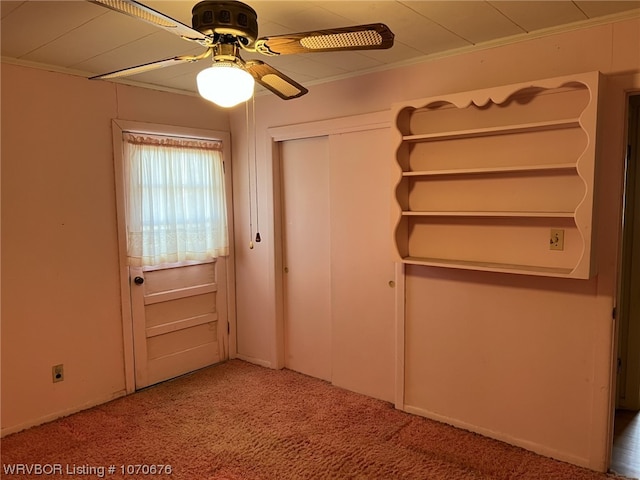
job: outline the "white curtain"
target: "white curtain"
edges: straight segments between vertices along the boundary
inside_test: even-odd
[[[144,266],[204,261],[228,254],[229,250],[223,163],[220,142],[124,133],[124,144],[125,184],[128,189],[126,205],[129,265]]]

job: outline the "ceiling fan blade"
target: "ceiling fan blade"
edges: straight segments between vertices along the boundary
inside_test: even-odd
[[[284,74],[271,66],[259,60],[253,60],[246,62],[244,67],[254,78],[258,83],[283,99],[286,100],[297,98],[308,93],[307,89]]]
[[[108,79],[134,75],[143,73],[165,67],[186,63],[192,63],[207,57],[211,54],[211,48],[201,55],[195,56],[180,56],[153,62],[137,66],[127,68],[91,77],[88,79]]]
[[[338,28],[292,34],[273,36],[261,38],[256,41],[256,51],[268,55],[293,54],[301,53],[380,49],[385,49],[393,47],[394,35],[386,25],[378,23],[372,24]]]
[[[130,16],[139,19],[177,35],[187,40],[193,41],[205,46],[209,46],[212,43],[210,38],[194,29],[164,14],[142,4],[134,0],[87,0],[93,3]]]

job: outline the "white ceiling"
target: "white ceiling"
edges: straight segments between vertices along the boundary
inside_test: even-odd
[[[640,16],[640,0],[612,1],[577,0],[533,1],[391,1],[353,1],[335,0],[313,1],[283,1],[249,0],[249,4],[258,12],[259,36],[273,35],[379,22],[387,24],[395,34],[395,44],[390,50],[289,55],[275,58],[243,53],[243,59],[260,58],[306,86],[323,81],[385,68],[490,45],[520,41],[531,37],[617,19]],[[180,55],[201,53],[204,48],[141,21],[85,1],[1,1],[1,54],[4,61],[90,76]],[[208,65],[206,61],[169,67],[119,80],[191,92],[195,91],[195,74]],[[196,2],[191,0],[169,1],[150,0],[143,3],[191,26],[191,8]]]

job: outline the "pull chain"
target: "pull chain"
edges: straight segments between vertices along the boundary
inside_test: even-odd
[[[255,189],[256,223],[256,232],[255,241],[260,244],[261,240],[259,224],[259,215],[258,182],[257,157],[257,149],[256,145],[257,141],[256,126],[256,116],[255,99],[255,95],[252,98],[252,109],[253,131],[254,162],[254,171]]]
[[[250,137],[249,120],[249,103],[248,100],[245,104],[246,130],[247,152],[247,171],[248,185],[247,185],[249,205],[249,218],[250,236],[249,248],[252,249],[254,248],[253,239],[253,220],[252,209],[251,186],[251,179],[250,150],[249,141]]]

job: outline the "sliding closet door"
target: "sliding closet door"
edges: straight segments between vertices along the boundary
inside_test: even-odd
[[[306,139],[287,140],[280,143],[283,249],[283,266],[285,367],[329,381],[341,387],[388,401],[394,400],[395,370],[395,317],[394,264],[391,257],[390,212],[391,187],[389,183],[391,163],[387,160],[391,150],[389,128],[375,128]]]
[[[284,299],[284,324],[285,366],[290,369],[322,379],[331,380],[332,365],[331,358],[331,268],[329,201],[329,165],[327,136],[281,142],[280,160],[281,164],[283,231]]]
[[[395,266],[391,254],[392,250],[390,226],[391,172],[392,165],[388,154],[392,151],[389,127],[334,135],[330,137],[331,254],[332,324],[332,382],[338,386],[384,400],[393,401],[395,374],[395,292],[394,288]]]

